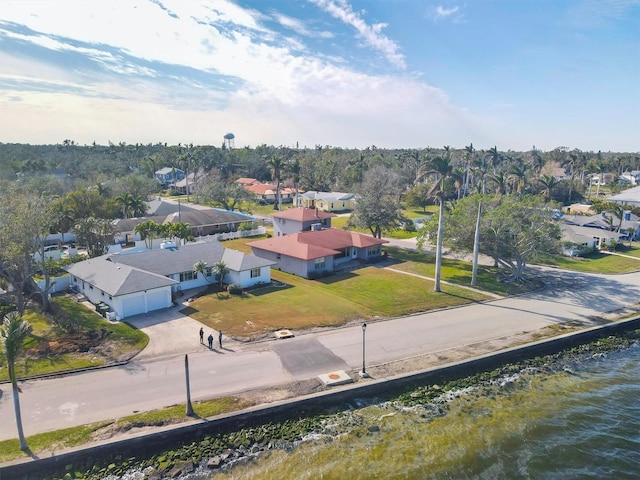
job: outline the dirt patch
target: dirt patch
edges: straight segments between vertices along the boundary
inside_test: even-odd
[[[43,340],[38,342],[33,348],[29,349],[30,356],[37,358],[41,358],[54,356],[58,356],[70,353],[83,353],[90,352],[104,343],[107,339],[111,332],[104,329],[85,332],[71,333],[62,335],[52,340]]]

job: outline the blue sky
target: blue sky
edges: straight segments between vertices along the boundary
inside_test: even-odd
[[[640,0],[468,0],[461,2],[418,0],[103,0],[81,1],[45,0],[0,0],[0,143],[58,143],[68,138],[81,144],[117,142],[222,145],[224,133],[234,132],[237,146],[267,145],[409,148],[452,146],[459,149],[472,142],[477,149],[497,146],[499,150],[551,149],[562,146],[597,151],[640,151]]]

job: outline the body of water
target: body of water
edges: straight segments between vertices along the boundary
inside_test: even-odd
[[[407,406],[398,402],[390,402],[349,411],[330,418],[322,434],[315,435],[288,452],[275,450],[258,456],[250,462],[206,477],[216,479],[447,479],[640,479],[640,345],[625,350],[595,355],[557,371],[542,373],[537,369],[495,379],[490,385],[468,387],[457,392],[444,394],[429,403]]]

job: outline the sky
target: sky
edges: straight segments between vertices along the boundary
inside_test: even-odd
[[[588,151],[640,152],[640,0],[209,0],[0,0],[0,143],[56,144],[68,139],[80,144],[137,143],[189,144],[222,146],[224,134],[233,133],[236,147],[265,145],[298,147],[331,146],[346,148],[388,148],[463,147],[471,143],[479,150],[495,146],[502,151],[551,150],[558,147]]]

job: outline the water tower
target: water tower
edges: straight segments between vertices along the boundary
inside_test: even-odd
[[[230,149],[235,147],[235,137],[233,133],[228,133],[224,135],[224,146]]]

